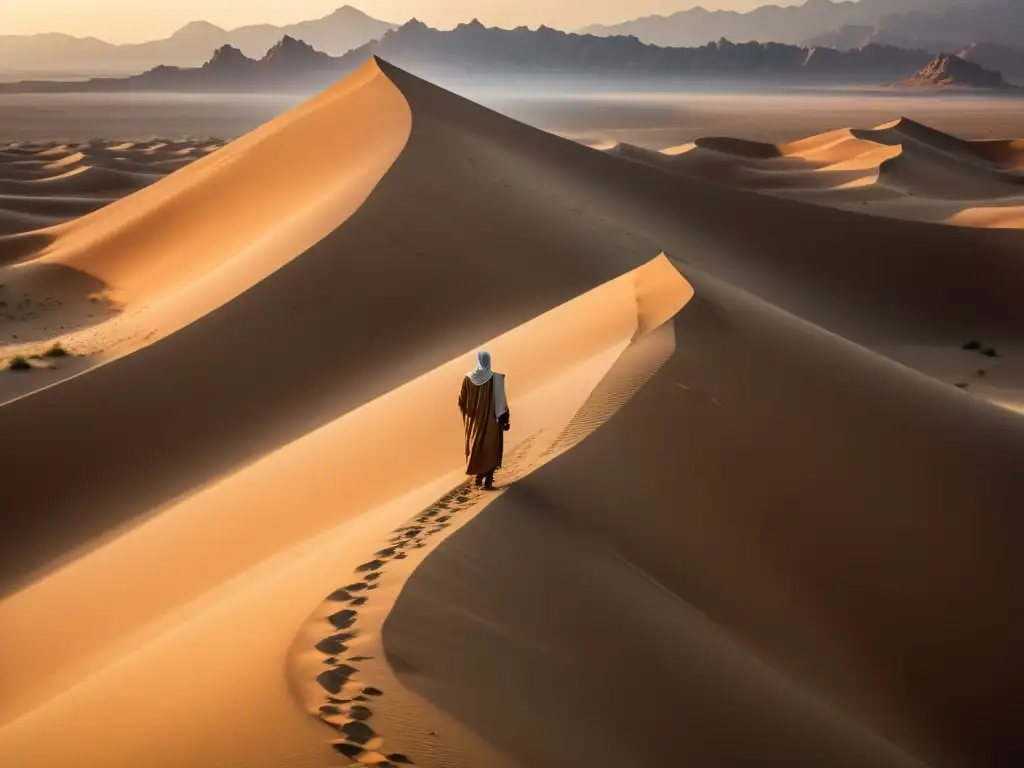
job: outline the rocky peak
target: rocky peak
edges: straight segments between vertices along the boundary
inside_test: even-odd
[[[903,83],[904,85],[941,87],[946,86],[954,86],[973,88],[1004,88],[1008,86],[1000,73],[985,69],[979,65],[948,53],[942,53],[914,75]]]
[[[311,45],[286,35],[266,53],[262,60],[265,63],[277,66],[298,66],[331,62],[331,57],[324,53],[316,50]]]
[[[211,58],[204,66],[204,68],[229,69],[236,69],[240,67],[249,65],[254,63],[254,61],[245,56],[242,51],[235,47],[230,45],[223,45],[216,50]]]

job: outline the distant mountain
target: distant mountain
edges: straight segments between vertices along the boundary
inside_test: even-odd
[[[0,68],[7,71],[68,73],[85,72],[133,73],[159,66],[198,67],[209,57],[211,51],[225,45],[233,46],[251,58],[260,56],[284,36],[300,40],[329,55],[339,56],[374,39],[378,39],[397,26],[374,18],[354,8],[345,5],[324,18],[283,26],[251,25],[228,31],[207,22],[193,22],[183,27],[168,38],[139,44],[114,45],[95,38],[81,38],[58,34],[32,35],[28,36],[0,35]]]
[[[326,53],[316,50],[312,45],[289,36],[285,36],[267,51],[261,60],[264,65],[281,69],[299,71],[307,71],[311,69],[326,69],[332,67],[335,61],[331,56]]]
[[[856,48],[870,43],[919,48],[933,52],[957,50],[974,43],[1020,44],[1024,39],[1024,0],[987,0],[973,6],[889,14],[872,24],[846,25],[831,32],[808,37],[803,42],[808,45],[833,47],[843,49]]]
[[[572,82],[582,82],[591,77],[603,82],[635,77],[646,83],[718,78],[740,83],[755,83],[767,81],[877,83],[905,78],[929,62],[930,53],[873,45],[852,52],[825,48],[812,49],[774,43],[734,43],[724,40],[694,48],[666,48],[648,45],[628,36],[607,38],[567,33],[548,28],[507,30],[483,27],[477,20],[448,31],[435,30],[415,20],[343,56],[334,58],[290,37],[285,37],[258,61],[245,57],[239,49],[224,45],[199,69],[162,66],[132,77],[95,79],[84,82],[19,82],[0,85],[0,92],[59,92],[152,90],[175,91],[316,91],[360,66],[369,56],[376,55],[417,74],[444,82],[446,78],[459,78],[475,82],[486,76],[551,78],[561,76]]]
[[[729,11],[709,11],[700,6],[666,16],[649,16],[614,25],[596,25],[581,29],[581,33],[604,36],[625,35],[634,36],[644,42],[665,46],[697,46],[723,38],[739,42],[756,41],[798,44],[810,38],[831,33],[846,25],[873,25],[889,14],[921,10],[935,11],[956,5],[974,5],[985,0],[866,0],[833,2],[829,0],[806,0],[802,5],[786,6],[765,5],[745,13]]]
[[[921,70],[909,78],[899,83],[899,85],[913,87],[950,88],[985,89],[999,90],[1014,88],[1005,82],[1001,74],[985,69],[977,64],[966,61],[953,54],[941,54]]]
[[[349,67],[373,54],[414,72],[443,77],[479,73],[513,71],[520,74],[562,74],[585,73],[609,77],[625,77],[634,74],[661,78],[724,77],[870,80],[880,75],[898,73],[901,77],[919,68],[931,58],[927,52],[872,46],[859,51],[816,50],[775,43],[734,43],[724,39],[697,47],[675,48],[650,45],[630,37],[605,37],[568,33],[541,26],[535,32],[523,27],[512,30],[488,28],[475,20],[449,31],[439,31],[414,20],[379,40],[346,55]]]
[[[993,43],[975,43],[957,52],[958,57],[966,61],[975,63],[989,70],[996,71],[1008,78],[1024,78],[1024,47],[1012,45],[1005,45]]]

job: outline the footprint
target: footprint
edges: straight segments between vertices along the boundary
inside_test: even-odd
[[[354,638],[355,633],[342,633],[325,638],[319,641],[316,645],[316,649],[328,655],[337,655],[346,651],[348,647],[344,644]]]
[[[361,720],[355,720],[344,725],[340,729],[350,741],[363,746],[376,736],[375,732],[368,724]]]
[[[355,668],[348,665],[341,665],[333,669],[325,672],[317,676],[317,681],[324,689],[333,694],[340,693],[348,679],[358,671]]]
[[[356,572],[363,573],[370,571],[375,571],[381,568],[385,563],[381,560],[377,559],[363,564],[356,568]]]
[[[350,628],[355,621],[358,615],[356,611],[348,609],[344,609],[328,617],[328,619],[336,629],[341,630]]]
[[[372,711],[367,707],[363,705],[355,705],[349,710],[348,714],[352,719],[363,721],[368,720],[372,715]]]

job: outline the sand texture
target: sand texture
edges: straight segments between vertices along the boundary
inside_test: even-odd
[[[375,59],[318,97],[168,174],[93,209],[67,212],[3,236],[0,294],[36,302],[0,308],[5,357],[26,356],[30,370],[0,370],[0,765],[30,768],[324,768],[328,766],[788,766],[984,768],[1024,763],[1024,626],[1017,614],[1024,581],[1019,514],[1024,507],[1024,310],[1020,288],[1023,232],[996,222],[903,214],[916,195],[937,206],[1000,196],[1023,166],[1016,142],[966,143],[907,122],[779,146],[720,139],[663,154],[621,146],[602,152],[515,122]],[[493,494],[466,483],[457,399],[461,378],[482,346],[507,378],[513,422]],[[81,147],[7,147],[8,167],[65,185],[101,166]],[[102,153],[165,151],[104,145]],[[44,356],[58,341],[72,356]],[[847,201],[843,188],[878,198]]]
[[[856,210],[866,214],[970,226],[1024,228],[1024,144],[1019,140],[961,140],[906,118],[869,129],[839,129],[795,142],[771,144],[714,136],[656,152],[627,144],[618,144],[607,149],[611,153],[695,178],[804,201]]]

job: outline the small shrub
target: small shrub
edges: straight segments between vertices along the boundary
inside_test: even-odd
[[[954,385],[958,388],[965,390],[969,387],[969,383],[965,382],[959,382]]]
[[[45,358],[61,358],[69,356],[69,352],[58,342],[56,342],[41,355]]]
[[[994,358],[999,357],[999,355],[996,349],[992,347],[987,347],[981,350],[981,354],[985,355],[985,356]]]
[[[987,376],[987,373],[985,369],[979,369],[975,372],[975,376],[979,378],[983,378]]]
[[[32,367],[28,360],[23,356],[17,356],[12,358],[8,362],[8,369],[14,371],[24,371],[31,370]]]
[[[961,348],[964,350],[971,351],[980,350],[983,346],[981,341],[977,340],[971,340],[964,343]]]

